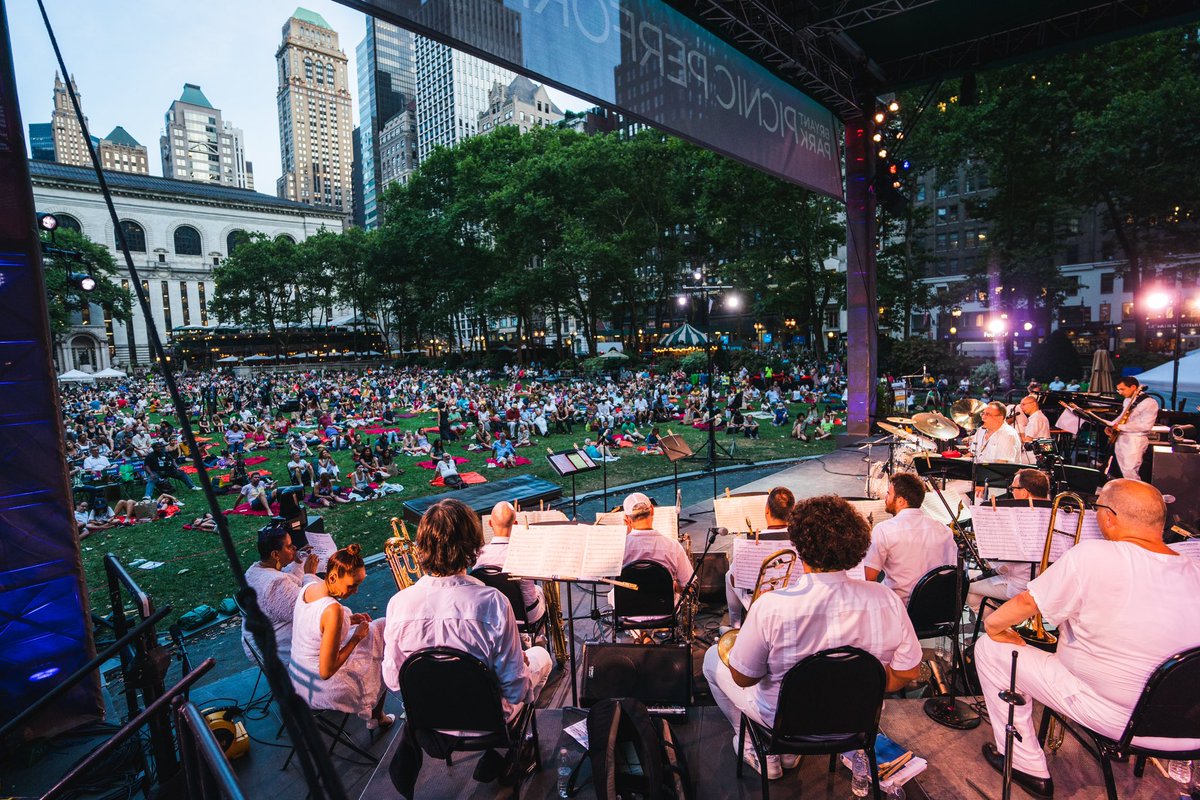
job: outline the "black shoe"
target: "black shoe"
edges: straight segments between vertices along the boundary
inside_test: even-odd
[[[488,783],[497,779],[506,766],[504,757],[494,749],[488,749],[479,760],[473,774],[474,780],[481,783]]]
[[[1053,783],[1052,778],[1041,778],[1030,775],[1014,768],[1012,772],[1013,782],[1019,786],[1032,796],[1048,800],[1053,797]],[[1004,769],[1004,757],[993,743],[989,742],[983,745],[982,754],[989,765],[1003,776]]]

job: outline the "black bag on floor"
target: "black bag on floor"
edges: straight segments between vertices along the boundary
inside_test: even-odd
[[[598,700],[590,709],[588,718],[589,756],[592,768],[594,789],[599,800],[693,800],[690,777],[682,750],[677,743],[672,728],[666,720],[651,717],[643,704],[632,698]]]

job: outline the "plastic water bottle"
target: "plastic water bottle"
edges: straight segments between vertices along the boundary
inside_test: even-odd
[[[852,794],[857,797],[865,797],[871,792],[871,779],[869,765],[864,751],[856,751],[852,759],[852,781],[851,786]]]
[[[557,797],[562,798],[570,798],[569,783],[572,769],[567,748],[561,748],[558,755],[557,778]]]

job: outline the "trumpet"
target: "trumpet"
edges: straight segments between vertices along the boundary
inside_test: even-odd
[[[790,576],[799,557],[794,550],[786,549],[773,553],[763,560],[750,601],[750,605],[764,593],[788,586],[790,582]],[[739,630],[735,629],[727,632],[720,637],[717,645],[719,658],[727,667],[729,664],[729,655],[736,641]],[[767,577],[770,571],[777,572],[773,577]],[[777,573],[781,568],[782,574]]]
[[[409,534],[405,523],[400,518],[392,517],[390,522],[394,535],[385,541],[383,552],[399,591],[410,587],[422,577],[424,573],[416,557],[415,542]]]
[[[1064,502],[1075,507],[1073,511],[1068,507],[1067,512],[1077,514],[1073,544],[1078,544],[1082,534],[1086,504],[1080,495],[1072,492],[1062,492],[1054,497],[1041,561],[1038,572],[1040,574],[1048,568],[1055,534],[1071,535],[1064,531],[1060,531],[1055,528],[1057,515]],[[1045,630],[1044,621],[1040,613],[1030,620],[1013,628],[1026,643],[1044,650],[1052,651],[1056,648],[1057,638]]]

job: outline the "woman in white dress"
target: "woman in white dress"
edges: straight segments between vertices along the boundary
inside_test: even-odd
[[[349,712],[367,720],[367,728],[388,727],[394,722],[394,715],[383,713],[384,691],[381,671],[383,618],[373,621],[367,613],[353,613],[338,601],[354,594],[367,575],[358,544],[351,544],[329,557],[325,581],[307,585],[297,598],[293,618],[292,646],[289,673],[297,693],[313,708]]]

